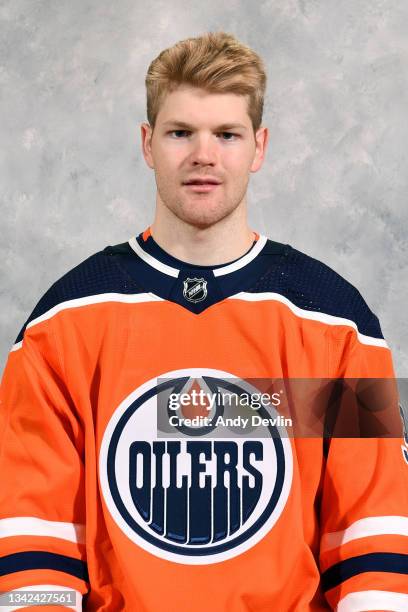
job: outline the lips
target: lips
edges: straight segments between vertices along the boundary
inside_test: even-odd
[[[220,184],[220,182],[217,178],[208,176],[204,176],[206,177],[193,177],[183,183],[185,185],[216,185]]]
[[[220,185],[216,183],[190,183],[188,184],[184,184],[184,185],[188,190],[196,192],[209,192],[214,190]]]

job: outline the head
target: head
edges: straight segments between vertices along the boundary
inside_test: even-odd
[[[146,162],[155,172],[158,208],[163,207],[185,222],[200,228],[210,227],[246,204],[246,194],[250,173],[258,170],[262,165],[268,137],[267,128],[261,127],[266,80],[266,75],[262,61],[256,53],[229,34],[218,32],[180,41],[172,47],[161,52],[150,65],[146,77],[148,122],[141,125],[143,152]],[[219,184],[209,190],[189,187],[185,182],[201,178],[210,178]]]

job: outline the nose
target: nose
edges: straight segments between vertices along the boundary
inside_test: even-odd
[[[193,149],[191,155],[191,159],[192,163],[196,164],[207,165],[215,165],[217,157],[216,148],[216,143],[212,141],[213,136],[205,134],[203,135],[196,135],[196,138],[194,140]]]

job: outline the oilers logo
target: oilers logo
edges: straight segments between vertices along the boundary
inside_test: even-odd
[[[205,368],[193,368],[168,372],[141,385],[118,406],[107,425],[101,443],[99,458],[99,477],[104,500],[113,519],[130,540],[150,553],[168,561],[185,564],[208,564],[226,561],[250,549],[269,533],[284,509],[292,483],[293,461],[290,440],[281,426],[264,425],[261,432],[254,430],[247,436],[237,436],[223,425],[213,426],[226,410],[217,402],[207,413],[212,424],[195,424],[183,429],[162,425],[161,399],[180,389],[190,390],[194,387],[206,385],[213,391],[224,386],[252,392],[257,391],[231,373]],[[270,405],[267,412],[263,407],[263,416],[277,415]],[[192,415],[188,406],[183,412]]]

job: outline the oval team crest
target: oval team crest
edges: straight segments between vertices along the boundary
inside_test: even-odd
[[[113,519],[130,540],[152,554],[169,561],[186,564],[211,564],[233,558],[254,546],[272,529],[286,504],[292,481],[293,463],[291,445],[284,428],[268,424],[249,436],[235,436],[222,425],[215,427],[214,423],[225,410],[219,403],[207,411],[213,423],[207,427],[200,422],[187,429],[160,427],[161,398],[170,396],[175,390],[196,388],[205,385],[214,391],[228,382],[229,387],[252,392],[258,391],[230,373],[206,368],[193,368],[168,372],[143,384],[127,397],[115,410],[104,432],[99,455],[99,475],[104,500]],[[267,413],[263,408],[263,416],[277,416],[276,411],[269,405]],[[192,417],[191,405],[180,409]]]

